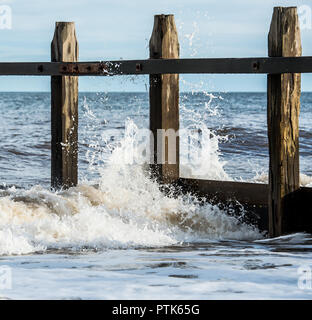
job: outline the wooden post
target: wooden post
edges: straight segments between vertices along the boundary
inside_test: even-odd
[[[78,168],[78,112],[78,76],[51,76],[51,131],[52,135],[51,146],[51,183],[53,188],[68,188],[77,184]],[[56,22],[54,37],[51,44],[51,62],[74,62],[78,61],[78,44],[76,38],[74,22]]]
[[[170,183],[176,181],[179,177],[179,139],[178,135],[179,125],[179,74],[154,74],[150,76],[150,128],[154,137],[154,143],[151,151],[153,155],[154,164],[151,165],[152,171],[161,183]],[[179,46],[178,37],[173,15],[156,15],[154,18],[154,26],[149,45],[151,59],[162,59],[179,58]]]
[[[269,230],[270,236],[278,236],[292,231],[289,223],[297,212],[287,210],[287,199],[300,187],[299,178],[299,114],[300,108],[301,74],[272,74],[268,76],[268,130],[270,162],[269,169]],[[275,7],[274,10],[268,40],[269,57],[290,57],[301,56],[302,52],[298,16],[296,7]]]

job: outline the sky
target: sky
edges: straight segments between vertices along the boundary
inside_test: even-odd
[[[11,10],[11,29],[0,28],[0,62],[25,61],[50,61],[50,47],[56,21],[74,21],[79,45],[79,61],[91,61],[129,59],[146,59],[149,55],[148,44],[153,25],[153,15],[158,14],[174,14],[179,37],[181,58],[256,57],[267,57],[267,36],[274,6],[296,6],[301,9],[299,16],[305,25],[301,31],[303,55],[312,56],[312,27],[310,21],[312,2],[308,0],[232,0],[159,0],[155,1],[143,0],[91,0],[87,1],[77,0],[0,0],[0,20],[1,18],[1,6],[7,5]],[[266,75],[180,75],[180,91],[266,91]],[[148,76],[117,76],[115,77],[79,77],[79,91],[148,91]],[[0,91],[50,91],[50,77],[8,77],[0,76]],[[302,76],[302,91],[312,91],[312,74]]]

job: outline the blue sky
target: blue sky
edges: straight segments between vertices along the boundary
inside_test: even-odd
[[[75,21],[79,47],[79,61],[109,60],[114,59],[148,59],[148,43],[153,24],[153,14],[174,14],[179,35],[181,58],[267,56],[267,35],[274,6],[295,6],[310,5],[310,1],[288,0],[279,1],[271,0],[238,0],[234,1],[216,0],[159,0],[155,1],[141,0],[132,1],[128,0],[56,0],[52,1],[26,0],[0,0],[0,5],[9,5],[12,10],[12,30],[0,29],[0,61],[50,61],[50,45],[54,30],[55,21]],[[266,76],[260,75],[181,75],[181,90],[234,91],[266,91]],[[147,75],[138,77],[116,77],[112,78],[96,77],[79,77],[79,91],[146,91],[148,83]],[[50,81],[48,77],[0,77],[0,91],[50,91]],[[302,32],[303,55],[312,55],[312,29],[305,28]],[[312,75],[303,75],[302,85],[303,91],[312,91]]]

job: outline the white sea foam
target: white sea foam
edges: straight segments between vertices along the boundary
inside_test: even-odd
[[[304,187],[312,187],[312,176],[309,176],[305,174],[301,173],[300,174],[300,185]],[[261,183],[268,183],[268,174],[263,172],[262,173],[258,173],[252,180],[252,182]]]
[[[134,163],[130,164],[126,161],[130,150],[134,152],[139,163],[142,163],[141,155],[134,140],[139,129],[133,121],[128,119],[125,125],[125,135],[117,144],[114,140],[110,145],[105,135],[94,135],[89,143],[90,147],[87,154],[91,170],[97,170],[101,177],[95,181],[81,181],[78,186],[65,191],[54,192],[39,186],[35,186],[28,190],[11,188],[0,191],[0,255],[22,254],[57,249],[79,251],[86,249],[99,250],[118,248],[156,247],[189,242],[207,241],[224,239],[247,240],[262,239],[262,235],[255,227],[241,223],[238,219],[227,215],[217,207],[208,203],[202,206],[196,198],[189,195],[174,197],[161,192],[157,183],[150,179],[146,166]],[[189,136],[181,136],[181,176],[221,180],[233,180],[224,170],[225,162],[220,159],[219,142],[227,137],[220,137],[206,127],[201,114],[194,110],[188,110],[181,104],[184,117],[188,122]],[[209,101],[205,104],[206,116],[218,117],[218,111],[211,107],[211,101],[217,97],[207,94]],[[252,181],[267,184],[267,174],[263,173],[257,175]],[[85,100],[85,110],[92,123],[97,119]],[[301,174],[301,185],[311,185],[312,177]],[[107,148],[111,154],[107,160]],[[105,139],[105,145],[98,139]],[[106,163],[99,167],[98,163]]]
[[[1,192],[0,203],[0,254],[20,254],[55,249],[80,250],[86,248],[98,250],[109,248],[119,248],[165,246],[188,241],[202,241],[214,239],[256,239],[261,238],[261,234],[253,227],[239,222],[236,218],[228,216],[217,207],[209,204],[200,205],[197,199],[188,195],[173,197],[163,194],[159,189],[158,184],[150,179],[144,165],[129,165],[120,160],[125,158],[134,133],[137,127],[130,119],[125,126],[130,128],[119,145],[112,153],[107,165],[99,169],[101,176],[95,185],[89,182],[80,183],[78,186],[65,191],[54,192],[39,186],[35,186],[28,190],[11,188]],[[203,154],[209,165],[200,169],[206,177],[218,179],[227,177],[218,158],[218,144],[217,137],[212,135],[209,131],[204,129],[203,134],[208,142],[201,147],[210,151]]]

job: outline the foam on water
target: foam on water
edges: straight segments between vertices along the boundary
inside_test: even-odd
[[[224,171],[224,166],[226,162],[221,160],[221,154],[219,148],[219,143],[227,140],[227,136],[220,136],[207,127],[206,121],[208,117],[218,117],[220,116],[217,105],[212,107],[212,101],[215,99],[222,99],[221,97],[208,93],[201,89],[201,92],[207,97],[207,101],[204,104],[204,113],[193,108],[187,108],[183,102],[188,97],[184,97],[180,106],[181,111],[185,125],[180,135],[180,153],[181,161],[180,175],[183,177],[219,180],[234,180]]]
[[[195,199],[181,197],[176,199],[165,196],[159,191],[157,185],[149,180],[138,170],[133,170],[126,179],[132,177],[132,180],[127,180],[127,184],[123,184],[121,176],[116,177],[108,168],[107,174],[99,187],[83,184],[62,192],[52,192],[37,186],[27,190],[8,189],[0,200],[0,254],[18,254],[55,249],[67,249],[77,251],[84,249],[126,248],[144,246],[164,246],[186,241],[197,241],[201,239],[222,239],[226,238],[243,239],[252,239],[259,238],[260,234],[252,227],[239,223],[235,218],[227,216],[216,207],[210,205],[200,206]],[[117,178],[118,183],[114,184],[112,178]]]
[[[312,187],[312,176],[309,176],[305,174],[301,173],[300,174],[300,185],[306,187]],[[263,172],[262,173],[258,173],[251,181],[257,183],[268,183],[268,174]]]
[[[262,234],[254,227],[243,223],[240,219],[226,215],[221,209],[208,203],[203,206],[199,200],[190,195],[172,196],[161,192],[157,183],[151,179],[142,158],[142,153],[135,141],[139,129],[132,119],[128,119],[125,124],[125,132],[122,138],[118,137],[119,141],[109,142],[104,134],[94,134],[89,142],[90,149],[86,152],[90,170],[96,170],[101,178],[94,181],[82,180],[77,187],[55,192],[38,185],[26,190],[13,187],[0,191],[0,255],[24,254],[34,252],[48,252],[52,250],[62,250],[78,252],[86,250],[100,250],[122,248],[155,247],[186,243],[228,239],[241,240],[252,240],[264,238]],[[211,108],[211,100],[218,98],[207,93],[206,111],[204,115],[194,109],[188,110],[182,103],[181,108],[188,131],[188,136],[181,136],[181,176],[221,180],[234,180],[225,172],[219,149],[219,142],[228,138],[219,136],[205,125],[205,117],[218,117],[217,107]],[[84,100],[85,112],[91,126],[97,118]],[[261,173],[252,180],[262,183],[267,182],[267,175]],[[311,184],[312,178],[301,174],[301,182],[305,185]],[[129,154],[135,155],[134,162],[129,163]]]
[[[159,189],[158,184],[149,177],[144,165],[136,164],[128,164],[124,161],[129,153],[129,147],[132,143],[138,128],[130,119],[126,124],[125,136],[112,153],[106,166],[98,169],[101,177],[97,182],[81,182],[78,186],[65,191],[54,192],[35,185],[30,190],[11,188],[1,191],[0,204],[0,255],[20,254],[57,249],[63,249],[77,251],[88,249],[99,250],[110,248],[120,248],[165,246],[184,242],[201,241],[216,239],[256,239],[261,238],[261,234],[253,227],[240,222],[236,218],[225,215],[218,207],[209,204],[201,205],[197,199],[189,195],[182,195],[178,197],[163,194]],[[209,151],[208,155],[211,166],[203,168],[205,176],[217,179],[224,177],[225,173],[222,168],[222,164],[218,163],[217,137],[211,135],[208,129],[203,128],[203,133],[209,141],[202,147]]]

